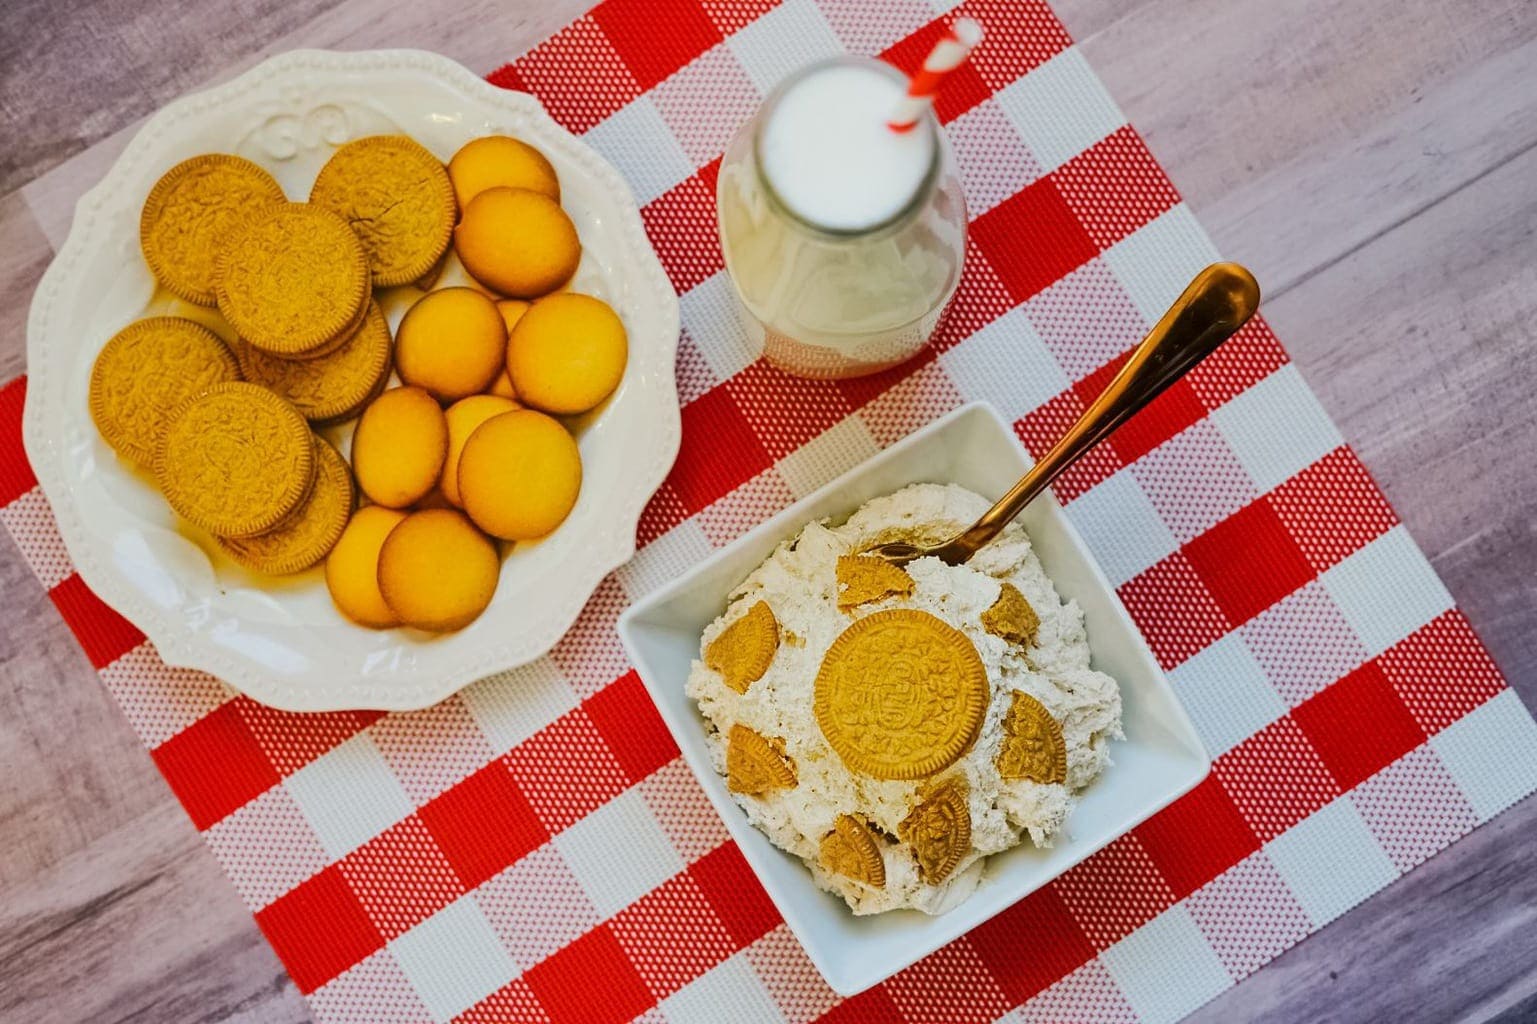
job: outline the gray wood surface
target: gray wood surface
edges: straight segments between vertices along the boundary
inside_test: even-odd
[[[1266,287],[1266,312],[1307,379],[1380,482],[1528,705],[1537,701],[1537,405],[1529,396],[1537,372],[1537,5],[1528,0],[1283,0],[1058,0],[1057,11],[1227,256],[1249,263]],[[8,539],[0,542],[0,1021],[306,1021],[306,1007]],[[0,380],[23,371],[24,320],[31,290],[67,228],[74,201],[118,153],[138,120],[164,101],[292,46],[429,47],[486,72],[576,15],[587,0],[427,0],[383,6],[359,0],[243,0],[196,9],[166,0],[9,0],[0,11]],[[1194,1016],[1199,1021],[1537,1020],[1537,801],[1528,800],[1282,956]]]

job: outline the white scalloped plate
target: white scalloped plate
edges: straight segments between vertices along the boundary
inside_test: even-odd
[[[28,320],[29,385],[24,420],[25,447],[77,568],[87,585],[146,634],[167,663],[209,671],[260,702],[289,710],[412,709],[433,704],[478,678],[526,663],[548,651],[569,628],[603,577],[633,555],[637,518],[676,458],[681,434],[674,371],[679,319],[678,301],[648,241],[632,195],[617,170],[547,116],[534,97],[493,87],[463,67],[426,51],[295,51],[272,58],[227,84],[177,100],[150,118],[100,184],[79,200],[69,237],[38,286]],[[578,505],[550,539],[516,547],[505,560],[497,593],[487,613],[461,632],[437,637],[411,630],[372,631],[349,624],[332,608],[319,569],[280,581],[253,576],[221,555],[211,539],[178,522],[148,478],[117,459],[96,433],[87,410],[87,381],[94,355],[113,332],[139,316],[163,313],[209,318],[157,288],[137,247],[139,211],[151,186],[168,167],[193,154],[219,151],[243,154],[272,171],[292,199],[304,199],[316,173],[336,146],[359,135],[404,131],[445,160],[466,140],[493,132],[517,135],[542,149],[559,171],[565,205],[581,235],[585,253],[572,289],[597,294],[615,306],[627,325],[631,349],[624,381],[609,402],[578,425],[585,477]],[[417,293],[400,288],[384,302],[394,325]],[[346,449],[351,427],[325,433]],[[463,271],[451,265],[445,282]]]

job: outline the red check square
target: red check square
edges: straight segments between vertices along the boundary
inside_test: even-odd
[[[1001,90],[1029,71],[1054,57],[1072,44],[1072,40],[1046,0],[967,0],[953,12],[954,16],[974,17],[985,26],[987,35],[969,59],[991,91]]]
[[[422,807],[418,816],[466,889],[472,889],[546,842],[551,834],[537,815],[506,763],[499,759],[475,772]]]
[[[505,755],[505,761],[539,820],[550,834],[558,833],[623,792],[629,785],[624,772],[584,709],[578,708],[569,712]]]
[[[301,992],[307,995],[384,946],[384,940],[345,881],[339,868],[333,864],[256,913],[255,920]]]
[[[1221,608],[1183,552],[1176,552],[1117,589],[1118,593],[1164,669],[1173,668],[1226,634],[1231,628]]]
[[[1038,890],[969,933],[968,939],[1013,1004],[1023,1003],[1092,959],[1095,948],[1067,905],[1056,885],[1052,884]]]
[[[412,814],[337,862],[343,876],[385,941],[393,940],[458,898],[466,889],[420,819]],[[480,827],[501,827],[496,819],[480,819]]]
[[[1183,899],[1260,848],[1260,842],[1215,775],[1211,775],[1193,790],[1138,827],[1134,833],[1179,899]]]
[[[1113,842],[1059,877],[1054,884],[1066,905],[1096,948],[1104,950],[1177,902],[1175,894],[1135,835],[1127,835]]]
[[[682,295],[725,267],[716,227],[714,175],[718,168],[717,160],[641,208],[641,216],[648,235],[676,292]]]
[[[1375,660],[1363,665],[1293,709],[1292,715],[1343,789],[1351,789],[1424,742],[1427,737]]]
[[[1098,255],[1098,249],[1049,176],[1036,181],[977,218],[970,227],[978,245],[1003,282],[1014,304],[1023,302]]]
[[[1057,443],[1085,409],[1085,405],[1075,391],[1068,389],[1028,413],[1014,424],[1015,432],[1032,456],[1038,460]],[[1063,471],[1051,488],[1060,501],[1067,503],[1099,484],[1121,469],[1124,464],[1111,444],[1100,444]]]
[[[771,459],[776,461],[793,452],[848,416],[854,410],[836,381],[796,377],[759,359],[725,382],[724,387]]]
[[[1004,1015],[1012,1004],[971,943],[964,936],[943,947],[892,977],[883,986],[901,1011],[905,1021],[922,1021],[926,1024],[988,1024]],[[965,999],[956,999],[956,993],[965,993]]]
[[[1015,304],[1002,280],[978,245],[974,234],[967,237],[962,275],[950,304],[931,339],[929,349],[940,354],[957,345],[1013,308]]]
[[[1323,572],[1398,524],[1398,518],[1351,448],[1341,446],[1276,488],[1269,496],[1270,503],[1314,571]]]
[[[696,513],[769,467],[773,461],[732,393],[722,385],[682,408],[682,440],[680,453],[667,482],[690,513]]]
[[[1089,236],[1100,249],[1108,248],[1178,204],[1181,198],[1136,131],[1125,125],[1053,171],[1051,177],[1069,206],[1078,216]]]
[[[738,948],[747,946],[779,924],[781,917],[735,844],[728,840],[690,866],[687,871],[699,885]]]
[[[1233,626],[1241,625],[1312,579],[1316,574],[1268,500],[1261,497],[1186,544],[1184,554]]]
[[[1496,665],[1462,613],[1455,609],[1447,611],[1382,654],[1377,660],[1387,678],[1424,732],[1434,735],[1501,692],[1505,685]]]
[[[28,379],[23,375],[0,388],[0,507],[7,505],[35,487],[37,482],[26,456],[22,441],[22,417]]]
[[[685,872],[676,876],[619,912],[608,924],[619,943],[638,970],[651,991],[658,999],[668,996],[734,953],[737,948],[696,881]]]
[[[49,596],[81,646],[93,666],[98,669],[105,667],[143,642],[146,638],[139,630],[94,594],[77,574],[71,574],[49,592]]]
[[[983,81],[972,61],[968,61],[947,74],[942,89],[935,95],[934,110],[936,117],[943,123],[948,123],[989,98],[991,91]],[[910,76],[919,70],[939,39],[947,32],[952,19],[936,19],[885,50],[880,57]]]
[[[336,747],[382,717],[382,711],[348,711],[313,713],[293,713],[272,708],[243,697],[237,697],[233,702],[276,769],[285,777]]]
[[[1340,787],[1297,723],[1289,715],[1272,723],[1217,759],[1213,770],[1260,842],[1268,842],[1340,795]]]
[[[279,775],[243,720],[235,701],[227,702],[150,752],[153,760],[199,830],[207,828],[280,782]]]
[[[816,1024],[903,1024],[906,1019],[886,988],[883,984],[841,1001],[816,1020]]]
[[[552,1024],[618,1024],[636,1017],[654,1005],[655,1000],[608,925],[601,925],[530,969],[523,977],[548,1014]]]
[[[633,669],[591,697],[582,705],[632,784],[640,781],[679,755],[679,749]]]
[[[537,96],[552,116],[570,131],[580,134],[596,125],[640,95],[642,91],[620,53],[590,13],[575,21],[514,62],[511,74]]]
[[[724,39],[722,33],[696,0],[605,0],[590,12],[621,57],[643,92],[647,91]]]

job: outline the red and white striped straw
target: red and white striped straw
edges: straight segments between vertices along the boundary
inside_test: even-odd
[[[961,18],[954,22],[936,44],[919,71],[910,80],[906,94],[887,125],[892,131],[901,133],[912,130],[931,106],[935,96],[948,74],[964,62],[972,50],[982,40],[983,30],[979,23],[969,18]]]

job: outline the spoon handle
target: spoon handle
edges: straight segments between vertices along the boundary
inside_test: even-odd
[[[1216,263],[1200,272],[1132,353],[1128,362],[1061,439],[974,525],[935,554],[951,564],[960,564],[993,538],[1062,471],[1152,401],[1244,325],[1257,309],[1260,297],[1259,286],[1248,270],[1235,263]]]

